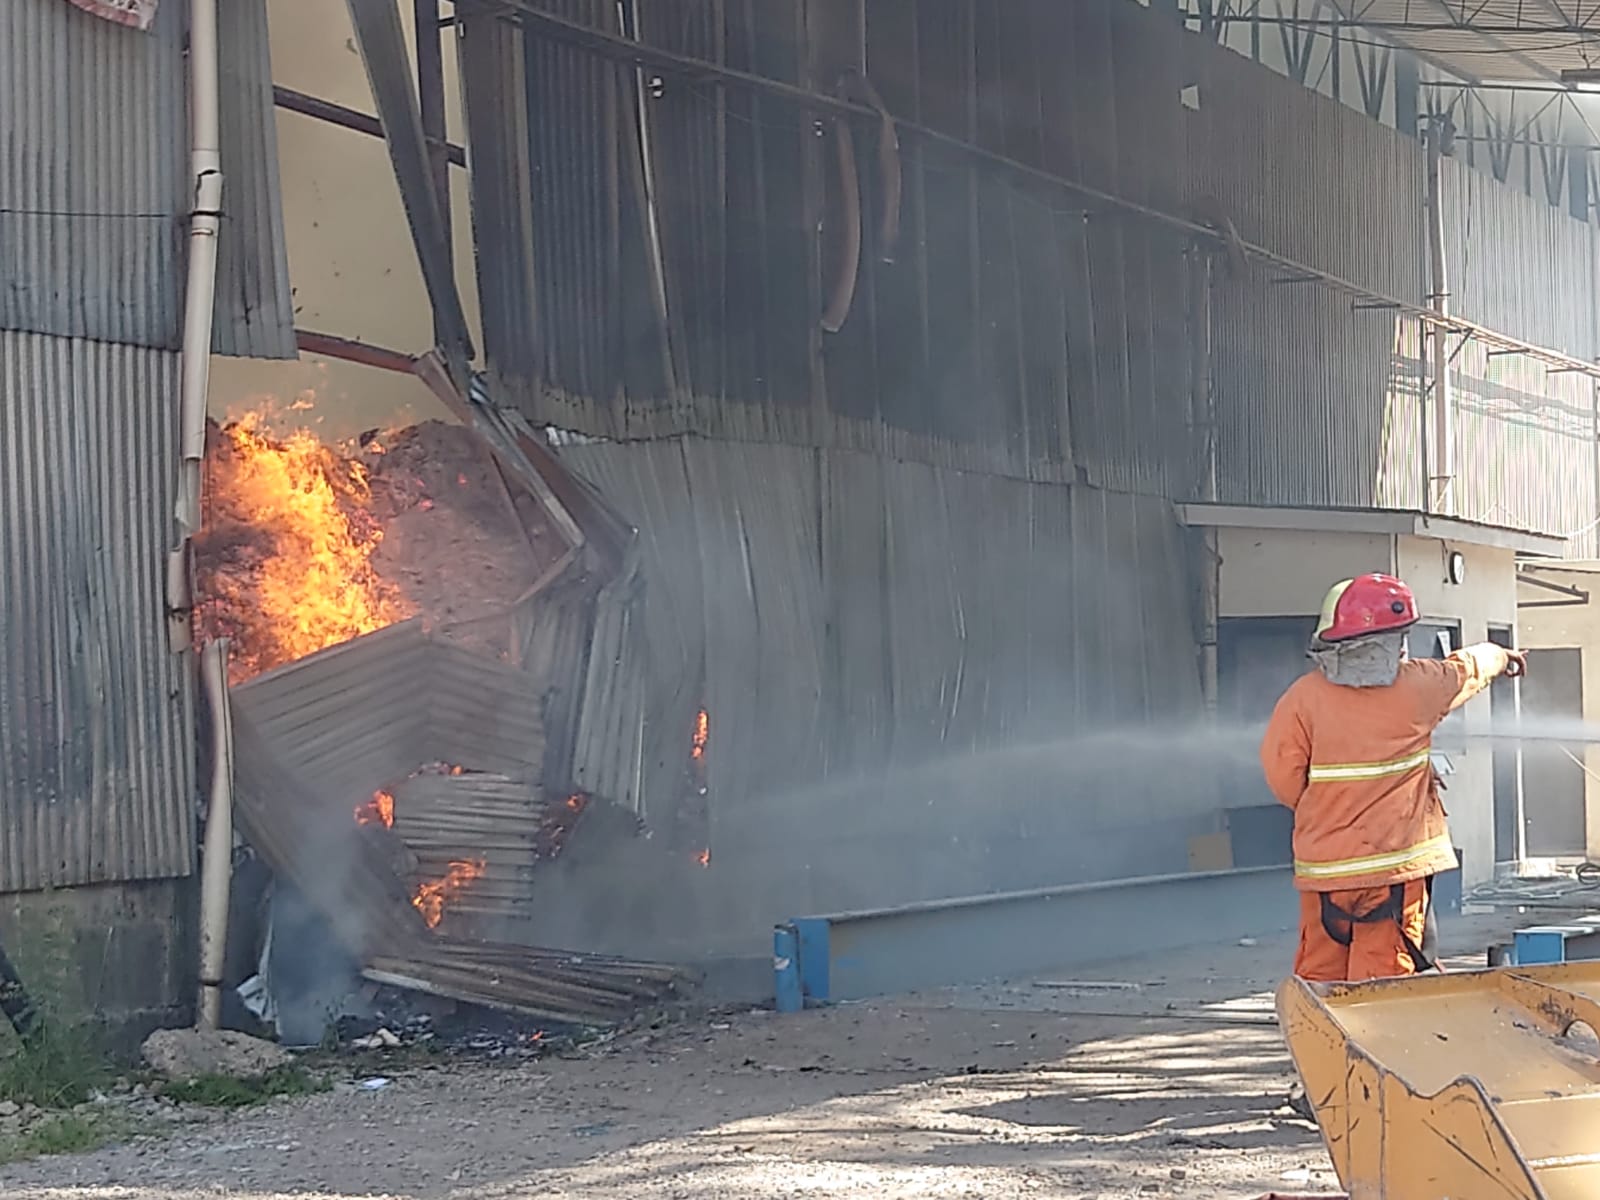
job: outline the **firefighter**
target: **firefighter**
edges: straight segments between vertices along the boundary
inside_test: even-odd
[[[1446,716],[1502,675],[1514,677],[1526,670],[1525,656],[1486,642],[1456,651],[1443,660],[1408,658],[1405,633],[1419,618],[1414,595],[1405,583],[1391,575],[1372,574],[1339,583],[1328,592],[1308,653],[1317,666],[1290,686],[1275,708],[1260,751],[1266,779],[1276,798],[1294,812],[1293,842],[1295,882],[1300,895],[1300,933],[1294,973],[1309,980],[1351,982],[1431,970],[1429,900],[1433,876],[1458,866],[1430,754],[1432,732]]]

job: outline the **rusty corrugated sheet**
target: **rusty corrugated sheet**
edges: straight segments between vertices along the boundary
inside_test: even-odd
[[[176,476],[178,361],[175,353],[33,334],[0,332],[0,892],[185,875],[193,865],[193,707],[188,673],[168,649],[163,576]]]
[[[0,261],[7,265],[0,293],[0,328],[176,350],[181,336],[183,237],[189,202],[183,6],[171,6],[145,34],[98,19],[57,0],[11,0],[0,8],[0,161]],[[221,22],[223,166],[227,179],[227,211],[220,242],[215,345],[218,352],[268,357],[293,357],[292,321],[276,171],[263,0],[232,0]]]

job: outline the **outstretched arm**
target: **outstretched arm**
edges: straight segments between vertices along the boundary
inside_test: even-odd
[[[1456,650],[1443,661],[1455,668],[1457,682],[1445,708],[1446,713],[1452,711],[1480,693],[1502,674],[1512,677],[1520,676],[1526,669],[1526,654],[1486,642]]]
[[[1509,677],[1519,676],[1526,671],[1526,657],[1522,652],[1506,649],[1491,643],[1479,643],[1456,651],[1443,659],[1411,660],[1407,668],[1424,672],[1429,684],[1435,723],[1477,695],[1503,674]]]

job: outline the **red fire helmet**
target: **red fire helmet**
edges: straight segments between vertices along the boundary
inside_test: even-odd
[[[1414,595],[1403,581],[1391,575],[1374,573],[1343,581],[1335,585],[1326,595],[1317,626],[1317,636],[1326,642],[1340,642],[1376,633],[1402,630],[1416,623],[1420,618]]]

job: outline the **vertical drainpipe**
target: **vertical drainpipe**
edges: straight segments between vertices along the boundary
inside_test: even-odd
[[[202,864],[198,1023],[201,1028],[220,1029],[226,953],[227,924],[230,900],[233,843],[233,739],[227,675],[229,640],[221,637],[207,644],[200,663],[211,721],[213,769]]]
[[[1212,308],[1213,260],[1209,248],[1196,240],[1189,253],[1191,375],[1190,418],[1193,439],[1196,443],[1195,496],[1200,503],[1215,503],[1218,498],[1216,401],[1212,365]],[[1200,640],[1202,697],[1209,720],[1216,720],[1219,705],[1218,634],[1220,615],[1220,562],[1217,527],[1209,524],[1203,528],[1201,555],[1201,617]]]
[[[1451,493],[1455,468],[1454,437],[1454,407],[1449,375],[1448,337],[1442,326],[1435,324],[1432,333],[1433,394],[1434,398],[1434,446],[1431,496],[1424,496],[1425,509],[1447,514],[1453,507]],[[1448,116],[1437,115],[1430,119],[1426,134],[1428,247],[1431,285],[1430,306],[1441,318],[1449,316],[1449,292],[1442,205],[1442,161],[1450,134]]]
[[[188,265],[181,358],[181,436],[182,470],[176,514],[183,543],[198,532],[201,516],[201,469],[205,446],[207,403],[216,278],[217,246],[223,189],[220,149],[217,24],[217,0],[191,0],[189,40],[191,169],[194,182],[189,232]]]
[[[169,628],[176,651],[191,646],[193,601],[190,545],[201,524],[201,493],[223,180],[220,149],[218,35],[218,0],[191,0],[189,15],[190,120],[192,192],[181,365],[180,420],[180,472],[175,513],[178,543],[168,563]],[[201,993],[198,1018],[214,1029],[220,1018],[222,955],[225,942],[232,853],[231,747],[221,756],[211,790],[202,881],[200,959]],[[226,643],[225,639],[209,648],[202,669],[208,692],[221,691],[220,711],[214,694],[214,727],[221,746],[226,740]]]

